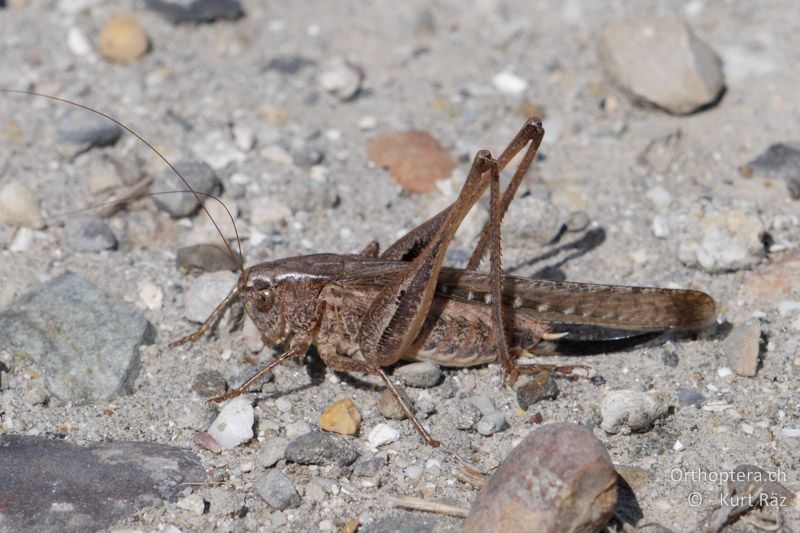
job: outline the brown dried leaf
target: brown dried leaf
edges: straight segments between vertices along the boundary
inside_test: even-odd
[[[368,153],[370,160],[383,167],[387,167],[395,181],[405,189],[413,193],[426,193],[436,189],[435,181],[449,177],[455,165],[455,161],[436,139],[426,132],[420,131],[410,131],[389,134],[376,137],[369,142]]]

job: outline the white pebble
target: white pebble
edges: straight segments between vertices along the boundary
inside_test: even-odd
[[[72,27],[68,30],[67,39],[67,43],[71,52],[78,56],[88,56],[92,50],[92,46],[90,42],[83,32],[78,27]]]
[[[159,287],[150,281],[145,281],[139,284],[139,297],[149,310],[157,310],[161,308],[163,303],[163,293]]]
[[[732,376],[734,372],[731,368],[727,367],[720,367],[717,371],[717,373],[720,378],[724,378],[730,376]]]
[[[378,119],[375,117],[370,115],[361,118],[358,123],[359,129],[366,131],[375,129],[378,125]]]
[[[492,80],[494,87],[499,91],[506,94],[515,95],[519,94],[528,89],[528,82],[513,73],[507,71],[503,71],[495,75]]]
[[[192,494],[177,501],[176,506],[180,509],[188,511],[197,516],[203,515],[205,508],[205,503],[201,496],[197,494]]]
[[[654,237],[662,239],[669,237],[670,229],[669,223],[665,216],[657,215],[653,219],[651,227]]]
[[[12,252],[24,252],[29,250],[33,241],[34,235],[34,231],[26,227],[20,227],[9,246],[9,250]]]
[[[253,438],[254,411],[252,406],[249,401],[243,398],[235,398],[226,404],[208,430],[208,432],[223,449],[230,449]]]
[[[676,451],[681,451],[686,448],[680,440],[676,440],[673,446],[673,450]]]
[[[380,423],[372,429],[368,437],[369,444],[374,448],[377,448],[383,445],[391,443],[399,439],[400,435],[399,431],[384,423]]]

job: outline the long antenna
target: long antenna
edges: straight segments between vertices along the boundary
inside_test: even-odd
[[[63,98],[27,90],[0,88],[0,92],[40,97],[67,104],[99,115],[121,127],[132,135],[145,145],[161,159],[187,187],[187,192],[191,192],[198,202],[201,208],[209,218],[219,234],[233,260],[239,264],[240,271],[244,274],[243,258],[240,238],[234,218],[227,206],[218,197],[205,193],[200,193],[194,190],[188,181],[164,155],[149,142],[135,131],[117,119],[105,113],[82,104]],[[236,238],[239,254],[238,258],[228,242],[220,228],[204,205],[200,197],[201,195],[211,197],[220,204],[226,212],[232,224]]]

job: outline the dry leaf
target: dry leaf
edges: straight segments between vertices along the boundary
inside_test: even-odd
[[[414,193],[427,193],[436,189],[436,181],[449,177],[455,165],[455,161],[436,139],[426,132],[418,131],[410,131],[384,135],[373,138],[370,142],[368,152],[370,160],[383,167],[387,167],[395,181],[408,191]]]

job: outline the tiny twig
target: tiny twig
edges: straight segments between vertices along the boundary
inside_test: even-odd
[[[419,510],[458,517],[467,517],[469,513],[469,508],[460,507],[454,505],[407,496],[389,496],[389,503],[394,506],[398,507],[402,507],[415,510]]]

